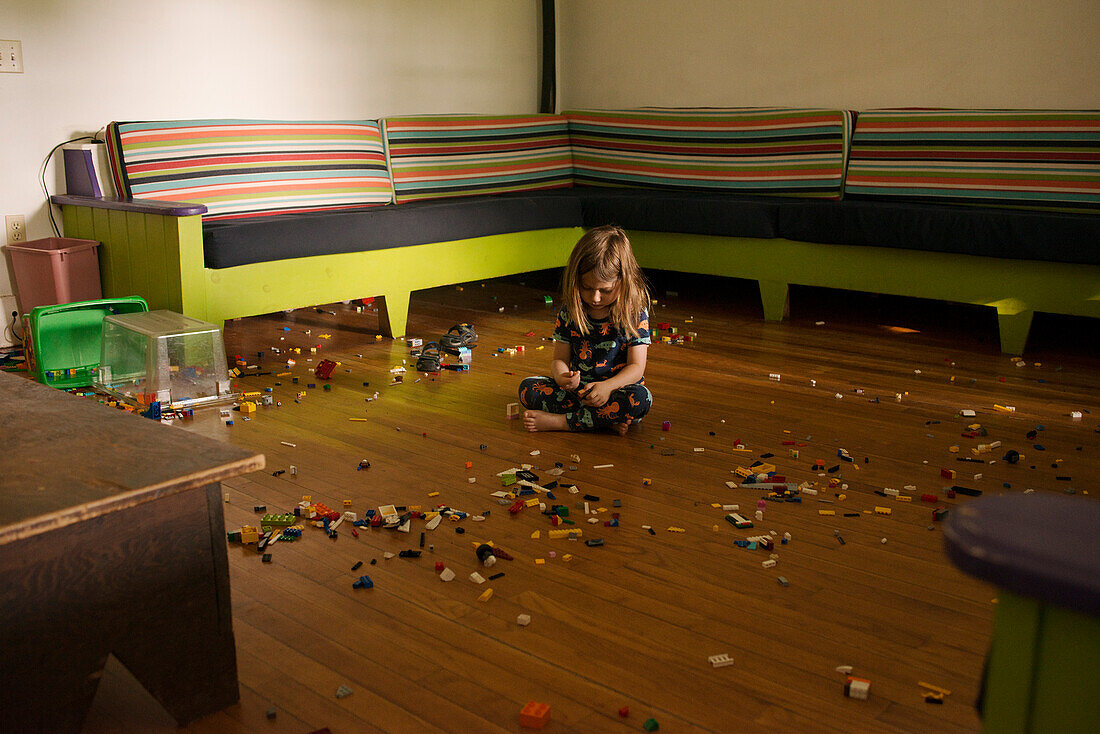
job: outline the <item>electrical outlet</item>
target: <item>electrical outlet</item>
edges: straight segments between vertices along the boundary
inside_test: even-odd
[[[5,215],[5,221],[7,236],[7,243],[12,244],[26,241],[26,232],[25,217],[22,215]]]
[[[0,72],[17,73],[23,73],[24,69],[21,45],[21,41],[17,40],[0,40]]]

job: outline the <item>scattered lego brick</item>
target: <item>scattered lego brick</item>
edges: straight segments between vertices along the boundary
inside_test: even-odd
[[[845,683],[844,692],[847,697],[860,700],[867,700],[869,696],[870,681],[866,679],[848,676]]]
[[[529,701],[523,708],[520,713],[520,723],[522,727],[541,729],[550,721],[550,705],[533,701]]]

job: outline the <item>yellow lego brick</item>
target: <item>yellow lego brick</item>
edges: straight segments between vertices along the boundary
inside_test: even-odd
[[[487,588],[478,598],[478,602],[486,602],[493,597],[493,592],[492,588]]]
[[[752,468],[757,472],[755,473],[768,473],[776,471],[776,466],[770,463],[762,463]]]
[[[667,532],[684,533],[687,531],[683,528],[677,527],[672,527],[667,528]]]
[[[896,501],[903,502],[912,502],[912,497],[907,495],[899,495],[896,497]]]
[[[819,509],[819,515],[824,516],[835,516],[836,514],[835,510],[831,510]]]
[[[525,504],[526,507],[534,507],[540,505],[540,500],[537,498],[533,498],[526,501]]]
[[[953,445],[949,447],[948,451],[951,453],[959,453],[960,449],[961,448],[957,445]]]
[[[564,554],[561,559],[565,562],[570,562],[573,558],[571,554]]]
[[[753,475],[753,472],[749,469],[745,467],[739,467],[734,471],[737,475],[743,478],[747,478]]]
[[[439,496],[440,492],[436,491],[433,491],[428,494],[429,497],[435,497]]]
[[[542,558],[536,558],[535,561],[534,561],[536,565],[545,565],[546,561]]]
[[[713,503],[712,502],[711,507],[715,509],[719,509],[723,506],[722,505],[721,503]]]
[[[918,686],[922,687],[943,695],[951,695],[951,691],[937,686],[932,685],[922,681],[918,681]]]
[[[256,411],[256,404],[252,402],[248,401],[243,401],[240,406],[240,413],[245,414],[252,413]]]
[[[888,515],[892,514],[892,509],[884,507],[877,507],[877,505],[874,509],[875,514]]]
[[[532,533],[531,532],[530,538],[533,539],[540,539],[541,535],[541,530],[537,530]]]

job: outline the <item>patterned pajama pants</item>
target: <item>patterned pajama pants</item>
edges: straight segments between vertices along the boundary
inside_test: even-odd
[[[642,384],[628,385],[613,391],[607,403],[602,408],[594,408],[583,404],[574,392],[563,390],[551,377],[538,376],[525,378],[519,386],[520,401],[526,408],[564,415],[571,431],[590,431],[609,428],[612,424],[621,423],[628,425],[643,418],[650,410],[652,399],[650,391]]]

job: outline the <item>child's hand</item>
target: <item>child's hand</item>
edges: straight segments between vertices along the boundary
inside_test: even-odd
[[[609,400],[612,390],[603,382],[593,382],[577,393],[584,404],[596,408],[603,407]]]
[[[560,387],[566,390],[573,391],[579,387],[580,383],[580,376],[579,371],[573,370],[555,378],[556,381]]]

